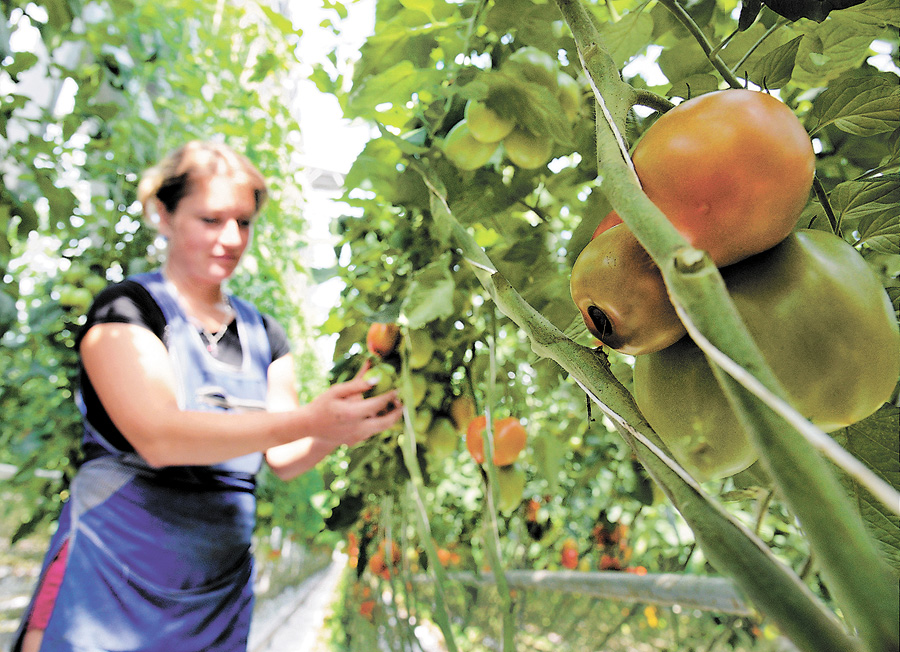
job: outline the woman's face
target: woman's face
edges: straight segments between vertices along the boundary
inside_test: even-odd
[[[167,265],[176,267],[184,275],[201,282],[221,283],[233,273],[250,241],[256,209],[254,193],[249,185],[236,182],[231,175],[217,175],[196,180],[190,193],[181,200],[174,211],[170,213],[160,206],[160,233],[168,238]]]

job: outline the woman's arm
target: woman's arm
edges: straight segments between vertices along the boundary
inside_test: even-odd
[[[395,391],[370,398],[362,398],[370,384],[359,376],[350,381],[332,386],[307,405],[294,404],[286,411],[238,413],[183,411],[177,405],[175,376],[163,342],[147,329],[132,324],[102,323],[89,328],[80,345],[82,363],[99,398],[113,422],[141,456],[152,466],[212,464],[253,452],[263,451],[298,440],[321,439],[332,449],[343,444],[355,444],[391,426],[397,419],[397,409],[381,414],[397,400]],[[287,405],[285,390],[279,382],[272,404]],[[308,444],[310,452],[322,450],[314,441]],[[282,375],[285,369],[275,368],[276,377]]]
[[[315,437],[309,437],[270,448],[265,453],[266,461],[276,476],[285,481],[292,479],[311,469],[335,449],[337,444]],[[287,354],[272,362],[268,370],[268,384],[267,407],[270,412],[281,412],[294,410],[300,407],[295,378],[293,355]]]

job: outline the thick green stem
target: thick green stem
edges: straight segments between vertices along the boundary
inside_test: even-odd
[[[496,586],[501,603],[502,619],[502,652],[511,652],[515,651],[515,637],[514,604],[504,570],[498,520],[498,508],[499,494],[498,473],[493,460],[494,454],[493,421],[491,411],[496,395],[496,312],[491,305],[491,324],[489,346],[488,392],[485,402],[485,434],[483,442],[485,499],[484,510],[485,547],[496,581]]]
[[[416,445],[415,430],[409,406],[413,405],[411,373],[407,362],[409,351],[404,356],[401,371],[401,397],[404,401],[403,414],[405,426],[405,436],[401,438],[401,450],[405,466],[410,476],[410,482],[418,533],[429,560],[435,560],[429,566],[430,571],[435,577],[435,619],[443,634],[448,652],[456,652],[457,648],[453,634],[444,590],[447,585],[445,571],[438,561],[437,551],[432,534],[427,510],[423,499],[425,485],[416,453]],[[409,337],[404,337],[408,347]]]

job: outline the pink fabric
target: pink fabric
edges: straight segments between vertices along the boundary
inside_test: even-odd
[[[65,570],[68,550],[68,541],[65,541],[58,555],[49,566],[36,596],[29,622],[28,629],[46,630],[58,594]]]

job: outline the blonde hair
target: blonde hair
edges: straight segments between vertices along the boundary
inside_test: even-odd
[[[230,175],[239,183],[248,185],[254,192],[256,212],[260,210],[269,195],[264,177],[249,159],[222,143],[203,141],[190,141],[170,153],[157,164],[144,172],[138,186],[138,196],[145,218],[153,224],[156,211],[154,200],[158,200],[169,213],[174,212],[180,201],[191,193],[193,183],[198,179],[219,175]]]

